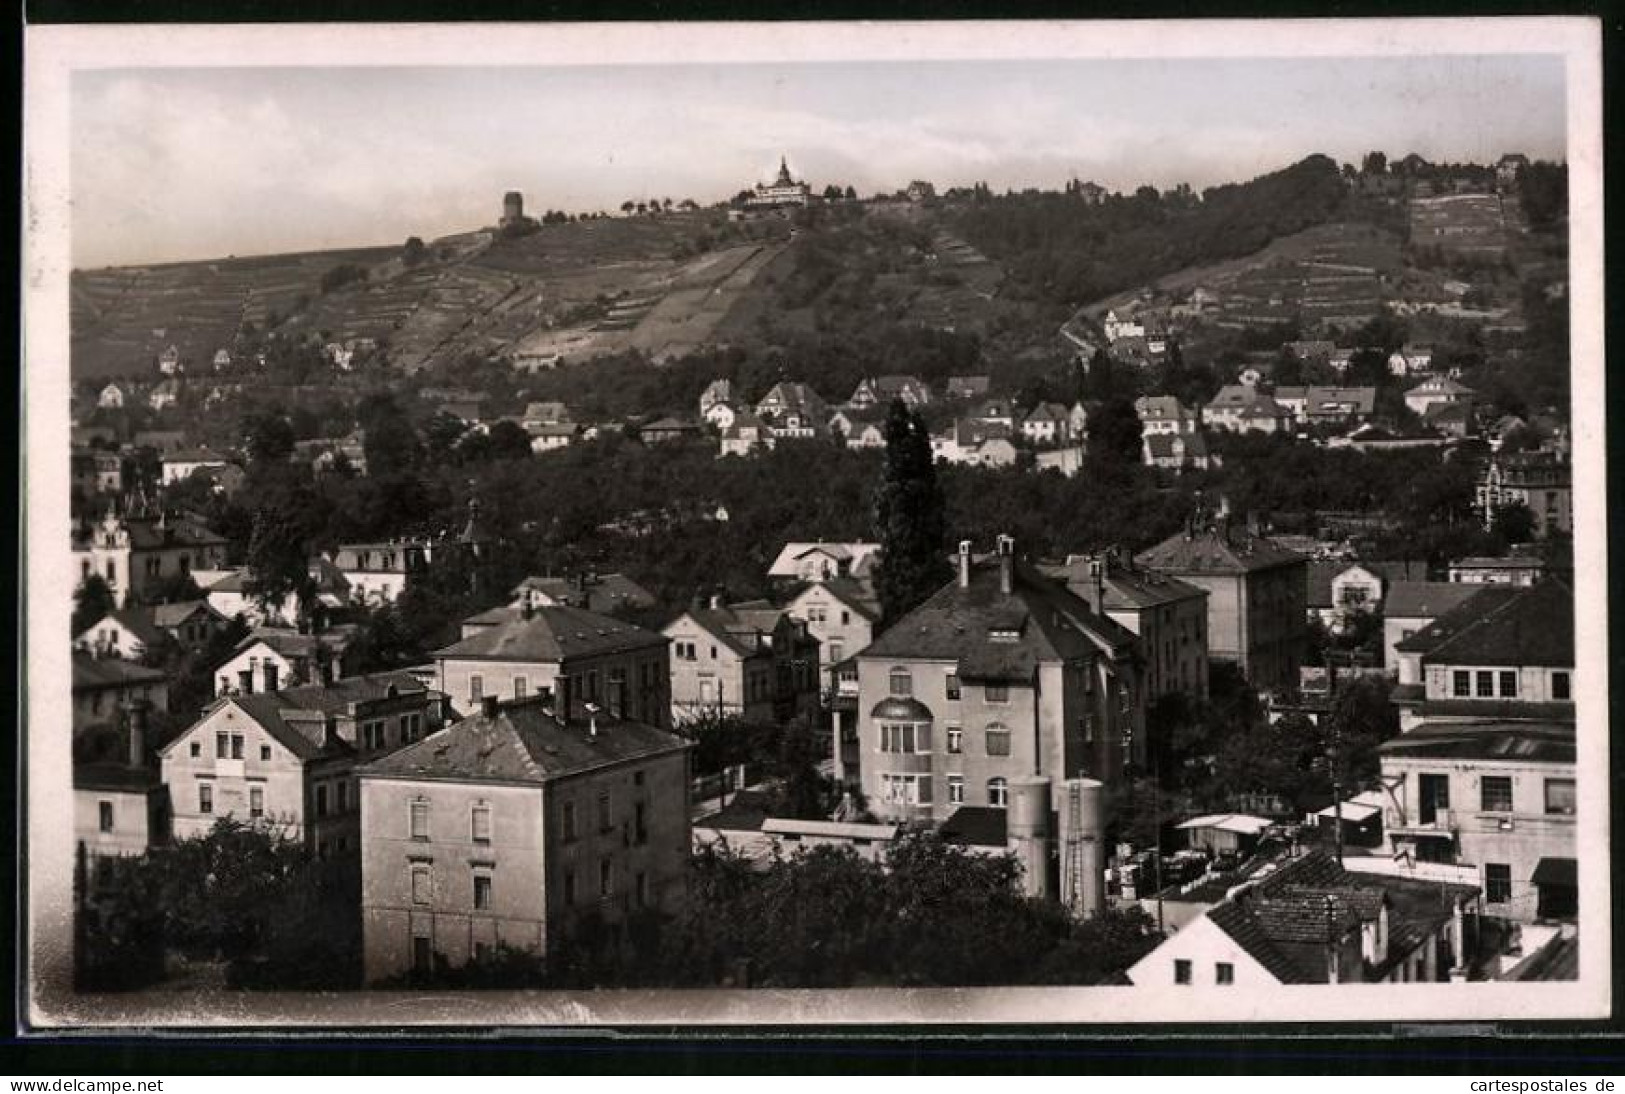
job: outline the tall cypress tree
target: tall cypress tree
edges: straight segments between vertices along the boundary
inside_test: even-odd
[[[927,598],[951,576],[944,545],[946,534],[945,502],[936,474],[929,433],[922,419],[899,400],[892,400],[885,428],[886,452],[883,475],[874,499],[874,531],[881,545],[881,557],[875,572],[875,587],[883,612],[883,625],[889,625]]]

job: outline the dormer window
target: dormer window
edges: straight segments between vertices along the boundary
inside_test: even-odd
[[[889,681],[889,693],[894,696],[912,696],[912,676],[906,668],[897,667],[891,670]]]

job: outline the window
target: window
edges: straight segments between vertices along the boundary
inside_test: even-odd
[[[370,751],[383,749],[386,743],[385,724],[382,720],[368,721],[362,725],[363,742],[365,749]]]
[[[1471,696],[1471,674],[1465,670],[1454,670],[1452,674],[1452,697],[1463,698]]]
[[[200,783],[198,788],[199,792],[199,813],[204,814],[213,814],[213,789],[210,783]]]
[[[318,784],[315,789],[315,810],[318,817],[326,816],[328,812],[328,788],[326,784]]]
[[[883,723],[880,728],[880,748],[881,752],[910,754],[930,752],[930,729],[928,725],[916,723]]]
[[[956,673],[949,673],[946,677],[946,698],[952,700],[958,700],[961,696],[961,692],[959,679]]]
[[[336,804],[337,812],[342,813],[348,811],[349,805],[348,797],[349,785],[347,781],[340,779],[336,784]]]
[[[1503,904],[1511,901],[1511,868],[1509,864],[1497,863],[1486,863],[1484,868],[1485,890],[1486,901],[1491,904]]]
[[[1553,700],[1562,701],[1568,701],[1571,697],[1571,677],[1569,671],[1553,671],[1551,678],[1551,696]]]
[[[261,744],[259,751],[259,757],[262,762],[269,762],[272,758],[272,750],[270,745],[266,744]]]
[[[1478,670],[1476,674],[1476,698],[1494,698],[1494,673],[1489,670]]]
[[[1174,980],[1177,985],[1192,985],[1192,964],[1190,960],[1177,958],[1174,962]]]
[[[279,666],[273,663],[267,662],[263,667],[263,672],[265,683],[265,691],[278,691],[279,683]]]
[[[254,690],[253,683],[253,674],[251,670],[242,670],[238,672],[238,682],[239,690],[245,694],[252,694]]]
[[[987,787],[988,806],[1002,808],[1007,805],[1008,785],[1006,779],[1001,776],[988,780]]]
[[[1510,670],[1502,670],[1499,674],[1500,697],[1505,699],[1516,698],[1518,694],[1518,676],[1516,671]]]
[[[488,874],[476,873],[473,879],[473,901],[475,910],[489,910],[491,906],[491,887],[492,879]]]
[[[431,941],[428,937],[414,936],[413,941],[413,971],[419,973],[431,972],[432,962]]]
[[[1234,964],[1227,962],[1216,962],[1215,967],[1215,982],[1219,985],[1234,985]]]
[[[1005,685],[987,685],[984,690],[984,700],[990,704],[1004,704],[1009,702],[1009,688]]]
[[[639,770],[633,773],[633,781],[634,785],[640,787],[645,785],[646,779],[646,774],[644,770]]]
[[[230,738],[230,758],[236,760],[242,760],[244,757],[244,737],[239,734],[233,734]]]
[[[932,801],[932,785],[930,776],[920,775],[901,775],[882,773],[881,778],[883,799],[888,803],[905,805],[928,804]]]
[[[1546,779],[1544,785],[1545,812],[1550,815],[1573,815],[1576,811],[1576,785],[1573,779]]]
[[[426,864],[419,863],[412,865],[410,875],[412,904],[425,905],[431,903],[431,880],[430,867]]]
[[[576,878],[574,872],[567,870],[563,876],[563,901],[566,906],[573,905],[576,901]]]
[[[564,801],[561,806],[562,838],[566,842],[575,840],[577,836],[577,815],[575,801]]]
[[[963,749],[963,731],[961,727],[950,725],[947,729],[947,740],[946,744],[947,752],[951,754],[961,754]]]
[[[403,715],[400,722],[402,739],[403,742],[411,742],[417,740],[421,732],[422,720],[422,715],[417,713]]]
[[[634,885],[634,902],[637,907],[644,907],[647,903],[647,878],[645,873],[639,872],[635,874]]]
[[[229,754],[229,735],[225,733],[216,733],[216,759],[223,759],[228,758]]]
[[[607,898],[613,894],[613,860],[606,856],[600,860],[599,869],[599,894],[601,898]]]
[[[912,678],[908,670],[903,668],[894,668],[890,670],[889,681],[890,695],[895,696],[912,696]]]
[[[528,691],[528,679],[524,676],[515,676],[513,680],[513,694],[515,699],[520,700],[526,698]]]
[[[483,699],[484,691],[484,687],[483,676],[479,674],[473,674],[470,678],[470,697],[472,702],[478,703]]]
[[[601,832],[607,832],[613,828],[611,796],[607,793],[601,793],[598,798],[597,803],[598,827]]]
[[[250,818],[259,818],[264,816],[264,788],[255,786],[250,788]]]
[[[1009,756],[1011,752],[1011,736],[1008,728],[998,723],[992,723],[985,730],[985,747],[987,756]]]
[[[194,740],[189,744],[189,755],[193,758],[198,758],[201,754],[201,746],[199,742]]]
[[[471,837],[474,842],[487,843],[491,840],[491,810],[489,805],[481,803],[473,806],[471,814]]]
[[[963,776],[951,775],[947,779],[948,803],[953,804],[960,804],[964,802],[964,781]]]
[[[98,808],[99,831],[106,833],[114,830],[114,810],[113,803],[109,801],[99,801]]]
[[[411,801],[409,810],[410,820],[410,837],[415,840],[429,840],[429,803],[425,800],[420,800]]]
[[[634,831],[633,837],[635,845],[641,845],[647,842],[647,820],[646,816],[647,808],[646,803],[640,802],[635,804]]]
[[[829,660],[830,664],[838,663],[844,659],[844,645],[840,642],[832,642],[829,647]]]
[[[1507,776],[1484,776],[1481,781],[1481,807],[1484,812],[1500,812],[1509,813],[1513,811],[1512,780]]]

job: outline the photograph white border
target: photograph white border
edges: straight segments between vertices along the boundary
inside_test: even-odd
[[[186,1028],[229,1030],[353,1027],[699,1027],[774,1024],[860,1025],[1103,1024],[1149,1034],[1151,1023],[1468,1022],[1606,1018],[1611,998],[1606,509],[1604,460],[1601,26],[1581,17],[1453,19],[721,24],[174,25],[34,26],[25,31],[24,439],[26,559],[24,844],[20,849],[26,883],[23,1019],[35,1031]],[[945,60],[1458,56],[1494,54],[1556,55],[1565,59],[1569,169],[1575,555],[1580,799],[1580,978],[1570,983],[1292,986],[1256,995],[1201,989],[1102,988],[524,993],[396,993],[77,996],[71,993],[73,819],[70,786],[69,606],[73,584],[68,507],[70,203],[70,82],[74,72],[98,68],[307,66],[508,66],[787,63]]]

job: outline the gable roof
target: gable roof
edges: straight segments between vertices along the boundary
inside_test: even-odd
[[[116,623],[125,629],[145,646],[149,647],[163,640],[165,636],[163,632],[153,621],[147,611],[137,608],[126,608],[108,612],[75,638],[82,638],[98,630],[109,621]]]
[[[361,778],[515,783],[537,785],[611,763],[679,752],[690,746],[687,740],[648,724],[599,716],[595,731],[586,724],[560,724],[545,698],[535,697],[500,705],[493,715],[483,711],[357,769]]]
[[[1189,535],[1180,532],[1137,555],[1134,560],[1143,567],[1175,575],[1188,574],[1235,574],[1283,566],[1302,564],[1307,561],[1305,556],[1280,546],[1266,537],[1252,535],[1243,530],[1230,529],[1227,533],[1209,529]]]
[[[435,652],[435,659],[473,659],[552,663],[566,658],[607,654],[664,645],[667,640],[664,636],[619,620],[580,608],[556,605],[537,607],[529,620],[521,616],[488,628]]]
[[[1394,581],[1385,598],[1384,605],[1385,618],[1435,618],[1457,607],[1477,594],[1483,587],[1458,582],[1406,581]]]
[[[215,620],[223,619],[220,613],[204,599],[154,605],[150,609],[153,625],[162,628],[172,628],[180,626],[194,615],[201,612]]]
[[[623,574],[613,573],[579,575],[575,578],[530,576],[512,590],[515,597],[534,590],[558,602],[595,612],[606,613],[623,608],[652,606],[657,602],[651,593]]]
[[[809,584],[792,598],[790,603],[794,604],[810,594],[821,589],[841,603],[871,622],[877,621],[881,614],[880,607],[871,587],[863,582],[844,575]]]

